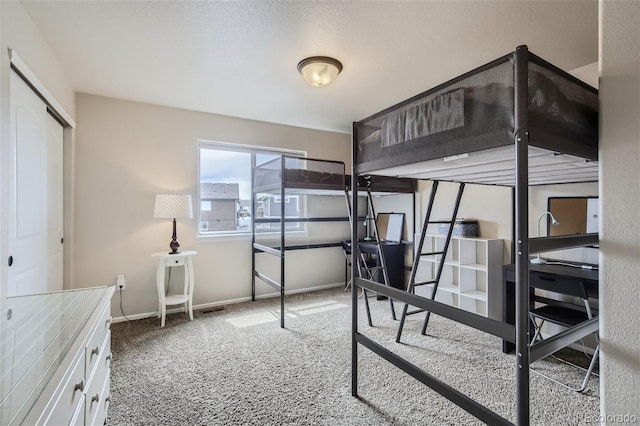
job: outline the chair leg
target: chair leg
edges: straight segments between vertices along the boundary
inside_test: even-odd
[[[566,384],[532,368],[530,368],[530,371],[539,375],[545,378],[570,390],[577,392],[583,392],[587,388],[588,382],[592,374],[598,375],[593,371],[597,362],[599,355],[599,344],[596,345],[593,356],[589,365],[587,369],[585,369],[568,361],[564,360],[560,358],[555,358],[562,362],[569,365],[586,372],[584,379],[579,387],[573,387]]]
[[[166,310],[166,306],[167,305],[163,304],[161,306],[161,314],[160,312],[161,318],[161,327],[164,327],[165,325]]]
[[[595,349],[594,354],[591,361],[582,384],[579,388],[569,388],[572,390],[579,392],[581,392],[585,390],[587,386],[589,378],[593,372],[595,366],[599,355],[599,344],[598,344]]]

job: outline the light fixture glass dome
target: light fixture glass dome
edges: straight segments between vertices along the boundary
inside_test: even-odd
[[[303,59],[297,66],[298,70],[306,81],[311,85],[317,87],[323,87],[331,84],[342,70],[342,64],[337,60],[333,58],[321,56],[316,56]]]

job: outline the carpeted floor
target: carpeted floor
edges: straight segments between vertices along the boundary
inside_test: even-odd
[[[482,424],[478,420],[395,367],[360,346],[359,353],[359,398],[351,397],[350,293],[337,289],[287,296],[286,330],[279,327],[279,298],[226,306],[224,310],[207,313],[194,312],[195,320],[191,323],[185,314],[170,314],[163,329],[156,318],[113,324],[112,329],[112,352],[111,401],[107,425],[455,425]],[[408,317],[401,345],[394,342],[398,321],[391,321],[388,302],[371,299],[374,328],[367,327],[361,299],[360,328],[362,332],[515,423],[515,357],[502,353],[499,339],[440,317],[433,316],[426,337],[419,334],[422,314]],[[592,378],[586,393],[578,394],[532,374],[531,387],[531,425],[581,425],[599,416],[598,379]],[[536,366],[561,378],[579,382],[582,376],[575,370],[557,362],[544,360]],[[567,351],[569,355],[584,358],[579,352]]]

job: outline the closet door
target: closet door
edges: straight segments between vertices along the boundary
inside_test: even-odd
[[[10,89],[11,119],[11,171],[9,226],[9,259],[7,296],[31,294],[62,289],[62,138],[63,128],[47,112],[46,105],[27,85],[16,73],[12,71]]]
[[[47,206],[46,210],[47,238],[47,278],[46,283],[47,291],[63,290],[63,267],[64,263],[63,254],[63,222],[64,218],[63,211],[63,127],[51,115],[47,113],[47,134],[46,147],[47,157],[46,161],[47,181]]]

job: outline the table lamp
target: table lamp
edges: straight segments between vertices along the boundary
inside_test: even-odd
[[[540,235],[540,223],[543,217],[547,215],[549,215],[552,220],[552,225],[559,225],[560,223],[553,215],[550,211],[546,211],[539,217],[537,225],[537,236],[539,239]],[[535,264],[544,264],[548,262],[544,259],[540,258],[540,253],[538,253],[536,257],[530,260],[530,263]]]
[[[173,219],[173,230],[172,239],[170,244],[171,252],[168,254],[177,254],[180,246],[179,242],[177,241],[176,224],[176,219],[186,218],[191,219],[193,216],[192,204],[190,195],[176,194],[157,194],[155,199],[154,218],[163,219]]]

